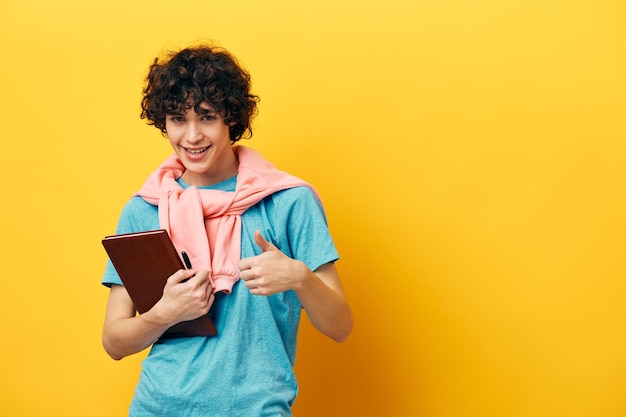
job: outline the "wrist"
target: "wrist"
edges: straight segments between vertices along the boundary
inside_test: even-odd
[[[171,320],[168,320],[159,307],[159,303],[157,303],[153,308],[138,316],[142,319],[142,321],[151,327],[162,327],[166,329],[170,327],[175,323],[171,323]]]
[[[295,264],[294,276],[298,278],[296,278],[296,284],[295,288],[296,292],[305,291],[313,284],[317,277],[308,267],[304,262],[297,260],[296,259]]]

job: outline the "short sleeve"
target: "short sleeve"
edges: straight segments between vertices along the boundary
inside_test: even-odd
[[[309,187],[296,187],[276,193],[273,198],[275,209],[272,219],[275,242],[277,246],[291,257],[302,261],[313,271],[324,264],[338,260],[339,256],[330,233],[326,216],[322,204],[315,193]]]
[[[134,197],[123,207],[116,230],[116,234],[130,233],[151,230],[159,229],[158,212],[157,207],[148,203],[140,197]],[[105,269],[101,283],[108,287],[114,285],[123,285],[117,272],[109,259],[107,259]]]

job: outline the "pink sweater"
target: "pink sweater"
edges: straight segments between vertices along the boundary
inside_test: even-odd
[[[180,251],[185,250],[189,255],[194,269],[207,269],[214,285],[215,292],[222,291],[229,293],[239,277],[238,263],[241,256],[241,214],[247,209],[272,193],[289,188],[300,186],[307,186],[315,192],[312,186],[300,179],[278,169],[264,158],[255,150],[240,145],[232,147],[239,161],[236,190],[232,192],[202,189],[193,186],[183,189],[176,181],[183,173],[185,169],[175,154],[167,158],[164,163],[151,174],[137,194],[153,205],[158,206],[160,227],[168,231],[176,248]]]

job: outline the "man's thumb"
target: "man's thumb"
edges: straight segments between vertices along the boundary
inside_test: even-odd
[[[263,237],[260,232],[261,231],[256,230],[254,235],[255,241],[260,248],[264,252],[272,250],[275,250],[276,248],[272,243],[263,238]]]

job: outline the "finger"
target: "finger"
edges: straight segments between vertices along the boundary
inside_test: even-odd
[[[211,279],[208,271],[203,269],[199,269],[195,274],[189,281],[197,288],[204,287],[210,288],[212,290],[214,286]]]
[[[250,258],[243,258],[245,259],[241,259],[238,265],[238,267],[240,271],[244,271],[250,269],[252,266],[252,262]]]
[[[256,279],[255,278],[251,278],[247,280],[244,280],[244,285],[249,289],[255,289],[258,287],[258,283]]]
[[[265,239],[261,234],[259,230],[256,230],[254,235],[255,241],[259,247],[260,247],[263,252],[274,250],[276,250],[276,247],[270,242]]]
[[[245,270],[240,271],[240,278],[245,281],[248,281],[259,278],[259,276],[258,271],[254,268],[250,268]]]
[[[207,300],[206,305],[204,310],[204,314],[207,314],[209,311],[214,301],[215,297],[213,294],[210,294]]]
[[[190,270],[180,269],[168,278],[168,282],[172,283],[173,284],[177,284],[182,282],[191,278],[196,273],[192,270]]]

